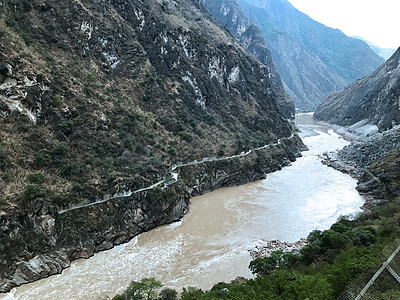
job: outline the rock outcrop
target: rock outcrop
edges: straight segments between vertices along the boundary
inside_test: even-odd
[[[242,9],[236,0],[201,0],[212,16],[216,18],[221,25],[226,27],[241,45],[268,68],[273,89],[276,95],[277,103],[284,115],[288,118],[293,119],[295,112],[295,107],[293,101],[286,93],[283,86],[281,78],[272,60],[271,54],[266,45],[260,29],[250,21],[250,20],[244,13]]]
[[[389,129],[400,122],[400,49],[398,49],[389,60],[370,75],[363,78],[347,86],[344,91],[332,95],[323,103],[319,106],[314,115],[315,118],[321,120],[340,125],[351,125],[363,120],[368,120],[371,124],[375,124],[381,131]]]
[[[247,15],[261,30],[269,50],[271,50],[273,60],[283,80],[295,102],[296,107],[302,110],[314,111],[316,107],[332,93],[342,90],[345,85],[371,73],[384,62],[383,58],[379,57],[366,43],[356,39],[348,37],[339,30],[327,27],[313,20],[298,10],[285,0],[238,0]]]
[[[303,146],[279,108],[270,70],[239,45],[236,40],[213,19],[200,1],[182,0],[156,1],[151,0],[133,1],[120,0],[14,1],[0,1],[0,288],[0,292],[8,291],[14,286],[59,272],[74,259],[91,256],[94,252],[108,249],[156,226],[178,220],[187,211],[191,195],[212,190],[221,186],[238,184],[262,178],[266,172],[275,170],[291,162]],[[275,145],[243,157],[179,169],[181,180],[167,186],[142,189],[169,177],[173,164],[188,162],[212,156],[232,156],[267,144]],[[100,202],[106,195],[130,191],[140,191],[131,195]],[[68,211],[71,206],[80,208]]]

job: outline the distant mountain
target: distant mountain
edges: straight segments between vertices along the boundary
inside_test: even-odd
[[[392,48],[382,48],[370,42],[362,37],[358,36],[353,36],[353,38],[359,39],[367,43],[373,51],[386,60],[388,59],[395,53],[396,49]]]
[[[238,0],[247,15],[261,30],[267,46],[271,51],[273,59],[285,85],[294,97],[296,107],[302,110],[313,110],[330,94],[341,90],[345,85],[371,73],[385,61],[379,56],[364,42],[347,36],[339,30],[327,27],[317,22],[298,10],[285,0]]]
[[[226,27],[241,45],[256,58],[266,66],[267,66],[270,74],[270,78],[272,85],[271,89],[276,96],[277,103],[280,109],[287,118],[294,118],[295,108],[293,101],[285,91],[281,78],[272,60],[271,52],[267,48],[260,29],[255,25],[251,21],[245,14],[236,0],[201,0],[210,13],[221,25]]]
[[[400,47],[389,60],[370,75],[355,82],[350,85],[343,91],[329,97],[325,102],[320,105],[315,113],[314,117],[318,119],[341,125],[352,125],[362,120],[366,120],[370,123],[377,125],[380,130],[385,130],[390,128],[396,124],[400,124]]]

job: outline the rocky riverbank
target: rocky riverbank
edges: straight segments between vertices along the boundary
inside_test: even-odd
[[[201,164],[183,166],[179,168],[179,181],[164,188],[156,188],[132,194],[128,197],[122,197],[90,206],[86,206],[59,214],[56,207],[48,203],[32,206],[28,210],[0,216],[2,242],[1,246],[3,253],[7,253],[6,259],[1,262],[5,267],[0,270],[0,292],[7,292],[13,287],[61,272],[65,268],[69,266],[71,260],[90,257],[96,252],[109,249],[116,245],[126,242],[135,236],[160,225],[176,221],[183,217],[188,210],[190,197],[208,192],[223,186],[233,186],[264,178],[265,174],[279,169],[296,159],[304,145],[296,135],[291,138],[283,139],[280,143],[254,151],[248,155],[239,157],[233,157],[227,160],[207,161]]]
[[[249,252],[253,259],[262,258],[269,256],[273,252],[278,250],[282,250],[286,252],[293,251],[298,251],[307,244],[307,239],[303,238],[298,241],[292,243],[288,242],[283,242],[278,240],[264,241],[259,245],[256,246],[255,249],[249,250]]]
[[[354,142],[337,152],[324,154],[324,163],[338,170],[349,174],[358,179],[358,191],[366,196],[367,202],[365,206],[383,203],[400,195],[400,162],[399,158],[400,140],[400,126],[398,125],[391,129],[383,132],[374,134],[361,141]]]

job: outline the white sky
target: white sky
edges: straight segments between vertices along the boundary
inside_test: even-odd
[[[339,29],[349,36],[360,36],[380,47],[385,48],[398,48],[400,45],[400,0],[288,0],[295,7],[315,20],[327,26]]]

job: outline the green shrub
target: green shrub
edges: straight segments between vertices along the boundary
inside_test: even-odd
[[[179,131],[178,134],[181,138],[185,139],[188,135],[188,132],[186,131]]]
[[[332,225],[330,229],[336,232],[343,234],[350,231],[351,229],[350,227],[340,222],[337,222]]]
[[[168,153],[171,157],[175,157],[176,156],[176,152],[175,149],[170,147],[169,149],[168,147]]]
[[[307,265],[312,263],[313,262],[320,256],[323,251],[323,250],[321,247],[320,243],[310,243],[310,244],[303,247],[300,251],[301,257],[301,261]]]
[[[86,181],[87,169],[85,164],[80,162],[72,163],[71,165],[68,161],[60,166],[60,171],[61,175],[68,179],[72,179],[81,183],[85,182]]]
[[[70,148],[67,143],[62,142],[56,146],[52,152],[52,156],[55,158],[61,158],[67,156],[70,150]]]
[[[6,205],[7,203],[7,201],[3,198],[0,196],[0,207]]]
[[[40,185],[44,183],[45,177],[42,173],[38,172],[39,173],[33,173],[28,175],[28,181],[31,183]]]
[[[192,139],[192,137],[187,131],[183,130],[184,131],[179,131],[178,134],[179,137],[188,142],[190,142]]]
[[[128,287],[123,294],[114,296],[112,300],[129,300],[133,299],[138,300],[156,300],[157,298],[158,291],[162,286],[161,282],[158,281],[153,278],[143,278],[140,282],[132,281]]]
[[[387,218],[389,219],[384,220],[380,234],[384,236],[388,236],[399,228],[397,220],[391,218]]]
[[[323,234],[321,241],[322,242],[321,244],[322,248],[327,249],[344,249],[344,248],[348,242],[348,240],[343,234],[333,231],[325,231]]]
[[[372,244],[376,242],[377,238],[376,235],[369,230],[363,229],[359,230],[357,230],[353,239],[353,243],[356,245],[360,245],[367,246]]]
[[[333,291],[327,279],[320,275],[306,275],[291,271],[286,271],[280,270],[275,272],[270,276],[263,278],[267,282],[262,283],[264,290],[268,290],[277,296],[272,299],[283,299],[287,300],[292,299],[331,299]]]
[[[312,243],[319,242],[321,240],[322,236],[322,232],[319,230],[314,230],[312,231],[311,231],[307,237],[307,239],[308,243]]]
[[[72,191],[76,192],[77,193],[81,192],[83,189],[82,185],[81,185],[77,183],[78,184],[74,184],[73,188],[72,186]]]
[[[183,291],[181,295],[181,300],[188,300],[199,299],[203,299],[204,293],[202,290],[194,287],[190,287],[190,286],[186,289],[187,288],[183,288]]]
[[[273,251],[270,256],[263,258],[258,258],[254,260],[250,263],[249,267],[253,274],[262,275],[267,275],[271,274],[275,270],[279,268],[284,270],[292,268],[296,264],[297,264],[299,260],[299,256],[293,253],[289,252],[285,252],[281,250]]]
[[[39,198],[43,198],[47,195],[47,191],[43,188],[40,186],[36,184],[28,184],[26,188],[24,193],[25,199],[29,200],[33,200]]]
[[[53,202],[57,205],[61,207],[62,206],[66,203],[64,203],[64,198],[62,196],[58,195],[56,195],[53,200]]]
[[[0,169],[1,169],[5,170],[4,169],[9,166],[9,157],[7,153],[2,151],[0,151]]]
[[[176,290],[168,288],[164,288],[160,293],[158,299],[159,300],[177,300],[178,298],[178,294]]]
[[[131,139],[132,138],[126,137],[123,141],[124,147],[130,150],[134,149],[133,148],[133,143]]]

